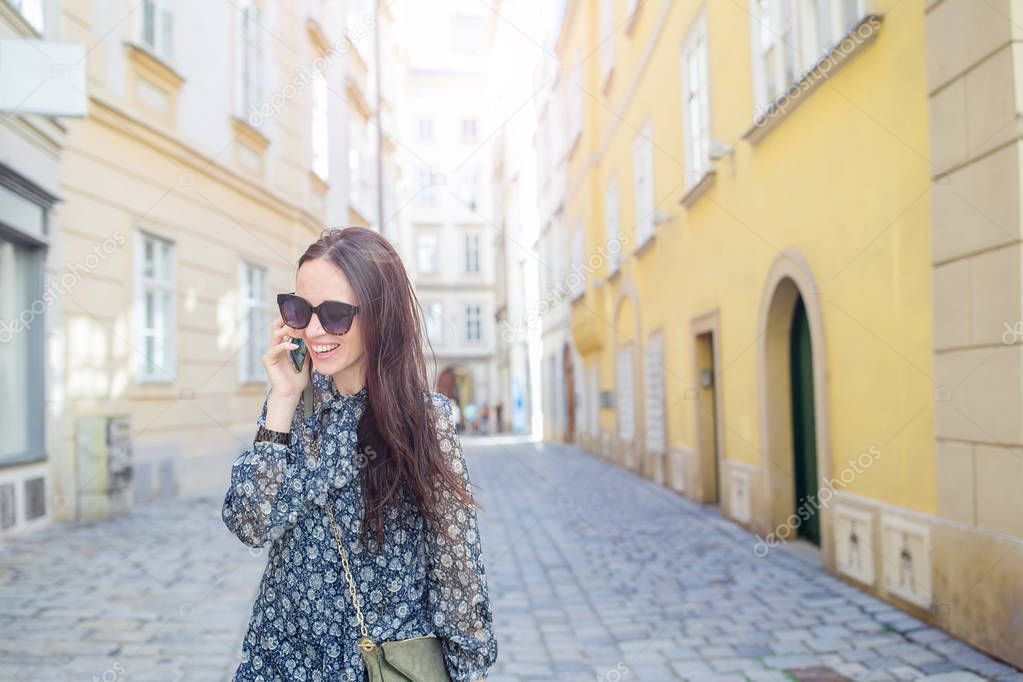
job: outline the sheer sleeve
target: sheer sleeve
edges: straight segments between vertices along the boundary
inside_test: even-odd
[[[311,505],[325,506],[329,491],[346,486],[357,476],[356,468],[349,458],[321,456],[317,462],[306,456],[302,419],[304,409],[301,401],[292,422],[290,445],[265,442],[256,442],[236,458],[232,466],[229,486],[222,509],[222,519],[229,530],[245,544],[252,547],[263,547],[275,541],[296,524]],[[268,392],[257,425],[265,426]]]
[[[427,581],[428,609],[435,632],[442,639],[446,665],[453,682],[464,682],[484,678],[497,657],[497,643],[494,635],[490,601],[475,508],[457,502],[449,492],[440,498],[443,523],[452,539],[428,531],[426,545],[428,566]],[[458,434],[455,427],[454,404],[445,396],[435,392],[433,399],[440,445],[451,466],[461,477],[465,489],[469,491],[470,481]]]

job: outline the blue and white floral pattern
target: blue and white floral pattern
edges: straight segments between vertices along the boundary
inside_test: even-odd
[[[475,509],[457,503],[450,494],[440,500],[445,524],[453,541],[430,531],[416,505],[406,504],[400,513],[393,507],[384,514],[384,541],[380,550],[364,546],[358,538],[364,503],[359,471],[373,453],[357,453],[357,424],[367,402],[367,388],[350,395],[340,394],[332,379],[313,370],[314,408],[307,422],[300,403],[293,422],[290,446],[258,441],[235,460],[222,511],[223,523],[247,546],[269,548],[268,560],[242,646],[242,661],[234,674],[233,682],[361,682],[368,679],[356,641],[361,633],[324,505],[331,504],[344,543],[369,635],[377,642],[433,634],[441,638],[447,668],[453,682],[465,682],[485,677],[498,656]],[[440,447],[468,490],[469,478],[456,428],[453,402],[436,391],[428,396],[436,412]],[[318,458],[307,457],[313,432],[320,433]],[[258,423],[265,425],[266,401]]]

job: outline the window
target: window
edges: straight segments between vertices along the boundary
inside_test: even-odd
[[[478,132],[476,119],[470,119],[463,119],[462,124],[462,140],[463,144],[475,144],[478,140]]]
[[[654,212],[656,205],[655,192],[653,180],[653,157],[652,126],[649,120],[640,130],[636,137],[633,147],[634,185],[634,206],[636,226],[637,243],[642,244],[654,235]]]
[[[755,96],[760,113],[791,84],[796,80],[801,72],[809,68],[840,39],[842,35],[863,18],[864,12],[863,0],[751,0]]]
[[[471,210],[476,211],[480,204],[481,186],[481,172],[478,167],[473,166],[460,173],[459,184],[459,192],[458,196]]]
[[[804,44],[807,51],[813,53],[812,59],[804,60],[803,67],[808,67],[834,45],[844,33],[857,23],[863,16],[862,0],[813,0],[805,8],[806,16],[801,18],[801,22],[805,29]]]
[[[425,324],[427,336],[433,345],[440,345],[444,343],[443,310],[443,304],[438,301],[429,302],[425,307]]]
[[[328,154],[329,146],[328,119],[328,90],[325,75],[321,72],[317,71],[313,79],[311,92],[312,98],[312,124],[311,128],[312,158],[312,170],[320,179],[327,181],[329,174],[329,158]]]
[[[470,233],[465,235],[465,271],[468,273],[480,273],[480,260],[481,238],[479,233]]]
[[[617,272],[620,260],[620,253],[622,246],[619,235],[619,213],[617,179],[613,176],[608,183],[605,193],[604,201],[605,221],[605,247],[609,255],[608,271],[609,275]]]
[[[139,41],[143,47],[161,59],[168,62],[173,59],[173,6],[170,0],[142,0],[141,4],[139,37]]]
[[[174,337],[175,322],[173,246],[172,242],[141,232],[138,241],[137,266],[137,324],[139,344],[138,351],[137,377],[139,381],[174,381],[175,352]]]
[[[456,52],[467,54],[479,54],[483,50],[486,24],[482,17],[465,15],[454,15],[451,20],[451,37],[452,49]]]
[[[480,304],[467,304],[465,307],[465,341],[471,343],[478,343],[482,341],[482,310]]]
[[[433,120],[429,118],[420,118],[418,124],[418,133],[419,141],[424,142],[432,142],[434,139]]]
[[[663,454],[666,449],[664,377],[664,346],[662,333],[655,333],[650,336],[644,356],[645,415],[646,419],[645,448],[649,453]]]
[[[706,15],[702,14],[697,20],[683,48],[682,62],[683,121],[685,162],[684,183],[687,188],[697,184],[710,167],[709,153],[710,131],[707,48]]]
[[[42,34],[44,31],[44,5],[43,0],[12,0],[11,4],[32,27],[37,33]]]
[[[29,248],[0,237],[0,312],[0,380],[5,388],[0,393],[0,427],[4,436],[0,450],[0,463],[37,459],[44,454],[42,415],[44,411],[42,356],[45,307],[41,292],[45,251],[37,248]]]
[[[591,363],[589,371],[590,376],[588,388],[590,393],[590,397],[588,402],[590,435],[595,438],[600,435],[600,422],[599,418],[600,402],[600,390],[598,368],[598,363],[595,361]]]
[[[239,270],[239,298],[241,339],[239,356],[239,382],[265,382],[261,358],[265,351],[267,330],[269,319],[268,307],[269,303],[268,291],[267,270],[260,266],[242,260]]]
[[[243,117],[247,112],[258,110],[263,97],[262,92],[263,78],[261,13],[259,7],[250,2],[241,7],[241,17],[239,47],[239,75],[240,111]]]
[[[349,205],[368,219],[374,212],[372,203],[377,196],[377,177],[375,171],[376,148],[373,142],[375,138],[372,131],[371,123],[354,114],[349,119],[349,148],[348,152],[349,166]]]
[[[584,267],[586,262],[584,248],[584,228],[582,219],[578,219],[572,233],[571,239],[570,256],[571,260],[566,267],[572,263],[580,265],[580,270]],[[570,271],[566,277],[570,284],[570,291],[573,298],[578,296],[585,292],[586,279],[582,272],[578,270]]]
[[[418,203],[426,205],[433,205],[437,203],[437,192],[433,184],[433,174],[429,168],[420,168],[418,172],[419,182],[420,189],[416,196]]]
[[[632,451],[632,440],[635,434],[634,395],[632,358],[632,347],[627,345],[617,351],[616,362],[616,410],[618,418],[618,435],[630,452]]]
[[[615,34],[613,10],[613,0],[600,0],[600,36],[601,43],[600,47],[602,64],[601,83],[604,87],[613,70],[615,58],[614,43]]]
[[[569,81],[566,86],[567,90],[568,106],[568,123],[569,133],[568,148],[570,152],[575,146],[582,133],[583,90],[574,79]]]
[[[417,237],[417,269],[420,274],[435,274],[437,271],[437,235],[433,233],[420,233]]]

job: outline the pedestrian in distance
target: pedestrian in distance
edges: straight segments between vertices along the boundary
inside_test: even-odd
[[[429,388],[423,344],[422,315],[411,281],[395,249],[381,235],[364,227],[326,230],[299,258],[295,291],[277,296],[281,317],[273,323],[264,364],[269,383],[253,444],[234,461],[222,511],[223,522],[246,546],[268,548],[267,562],[242,644],[242,659],[233,676],[235,682],[374,680],[400,655],[414,658],[414,668],[437,673],[385,679],[445,679],[467,682],[483,679],[496,660],[497,649],[474,497],[457,430],[453,401]]]

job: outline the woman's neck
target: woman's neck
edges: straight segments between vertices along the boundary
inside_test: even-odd
[[[353,395],[359,392],[366,384],[365,373],[361,367],[352,367],[331,376],[335,386],[342,395]]]

